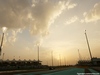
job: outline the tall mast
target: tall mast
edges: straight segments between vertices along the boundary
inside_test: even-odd
[[[88,39],[86,32],[86,31],[85,29],[85,34],[88,47],[90,55],[91,60],[92,60],[92,56],[89,44]]]
[[[4,57],[5,53],[3,53],[2,61],[3,59],[4,61]]]
[[[3,45],[4,33],[3,33],[1,42],[0,51],[0,55],[1,57],[2,45]]]
[[[20,61],[20,57],[19,55],[19,59]]]
[[[52,67],[53,65],[53,50],[51,53],[52,63]]]
[[[61,67],[61,55],[59,53],[60,65]]]
[[[81,56],[79,50],[78,48],[79,60],[81,60]]]
[[[39,61],[39,45],[38,47],[38,63]]]
[[[66,60],[64,56],[65,67],[66,65]]]

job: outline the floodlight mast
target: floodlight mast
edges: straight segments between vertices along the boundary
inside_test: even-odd
[[[39,61],[39,45],[38,47],[38,63]]]
[[[91,60],[92,60],[92,56],[89,44],[88,38],[86,33],[86,29],[85,32],[85,34],[88,47],[90,55]]]
[[[61,67],[61,55],[59,54],[60,65]]]
[[[2,61],[3,59],[4,61],[4,57],[5,53],[3,53]]]
[[[82,60],[81,57],[79,50],[78,48],[79,60]]]
[[[0,50],[0,55],[1,57],[2,48],[3,44],[4,34],[3,32],[1,43]]]
[[[53,50],[51,53],[52,63],[52,67],[53,65]]]

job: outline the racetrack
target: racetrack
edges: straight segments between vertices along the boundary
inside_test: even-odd
[[[68,68],[70,69],[58,70],[51,70],[47,71],[35,72],[25,73],[17,74],[13,74],[16,75],[100,75],[100,72],[97,71],[92,69],[88,69],[78,68]]]

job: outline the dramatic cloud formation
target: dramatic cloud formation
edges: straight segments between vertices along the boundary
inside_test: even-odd
[[[33,18],[33,25],[31,25],[31,32],[32,34],[36,34],[39,33],[44,35],[48,34],[48,29],[51,24],[52,23],[53,23],[55,18],[60,15],[65,8],[65,2],[60,1],[58,2],[53,3],[49,1],[47,2],[41,1],[40,3],[40,0],[37,4],[37,2],[33,5],[35,5],[32,9],[31,11],[33,12],[30,13]]]
[[[96,21],[100,19],[100,2],[98,3],[96,3],[93,8],[93,9],[88,12],[84,14],[85,18],[86,23],[87,22]]]
[[[23,0],[25,1],[17,0],[0,0],[0,27],[3,27],[4,26],[8,28],[9,29],[23,28],[28,27],[30,28],[30,32],[33,34],[38,34],[47,35],[48,33],[48,29],[51,24],[57,16],[59,16],[66,7],[66,3],[62,1],[55,2],[55,3],[49,0],[50,1],[46,0]]]
[[[66,1],[62,1],[58,0],[60,1],[44,0],[23,0],[25,1],[21,0],[0,0],[0,27],[3,27],[4,26],[8,28],[9,29],[24,28],[29,27],[27,28],[31,28],[30,29],[31,34],[35,34],[36,36],[36,34],[47,35],[49,31],[48,30],[48,29],[51,24],[52,23],[53,23],[57,16],[58,16],[62,13],[65,8],[69,9],[72,8],[73,8],[77,5],[75,4],[70,4],[70,2]]]
[[[36,35],[40,37],[37,37],[36,44],[41,44],[43,40],[43,38],[41,37],[48,35],[49,33],[49,28],[50,26],[59,15],[66,9],[71,9],[75,7],[77,5],[73,3],[71,3],[68,1],[60,0],[56,1],[50,0],[0,0],[0,28],[5,27],[9,28],[7,29],[12,31],[10,36],[6,36],[8,37],[7,40],[11,43],[15,42],[17,38],[17,34],[24,29],[29,29],[29,30],[32,35]],[[20,28],[20,31],[19,30]]]
[[[70,19],[66,21],[66,24],[70,24],[73,23],[79,19],[77,18],[79,17],[75,16]]]

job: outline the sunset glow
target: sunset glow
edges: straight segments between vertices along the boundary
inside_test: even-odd
[[[39,57],[42,62],[42,64],[47,64],[47,60],[48,62],[48,64],[51,65],[51,53],[53,50],[53,55],[54,65],[59,65],[60,58],[59,55],[61,55],[61,64],[65,65],[65,61],[66,59],[66,64],[76,64],[79,59],[78,50],[79,49],[82,59],[86,59],[86,60],[90,59],[89,51],[88,48],[85,36],[85,29],[87,32],[87,34],[90,46],[91,52],[93,56],[93,57],[97,57],[100,58],[100,0],[0,0],[0,40],[1,42],[2,33],[5,33],[4,41],[3,45],[2,54],[0,58],[2,59],[3,55],[3,53],[5,53],[4,60],[8,60],[6,59],[13,60],[14,58],[17,60],[19,60],[19,56],[21,60],[27,59],[25,60],[38,60],[38,46],[36,45],[39,45]],[[3,32],[2,30],[3,28]]]

